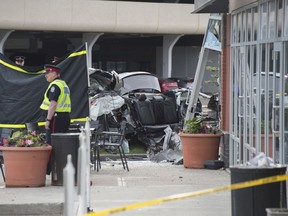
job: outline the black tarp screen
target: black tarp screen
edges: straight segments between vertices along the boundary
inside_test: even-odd
[[[42,111],[39,107],[43,100],[43,96],[49,83],[46,80],[43,74],[43,70],[44,66],[28,67],[20,67],[18,66],[0,53],[0,127],[13,128],[21,127],[19,125],[29,122],[36,122],[43,121]],[[86,50],[85,45],[83,45],[62,59],[62,60],[58,65],[61,69],[61,78],[67,82],[71,92],[71,100],[72,106],[71,119],[77,119],[86,118],[89,114],[89,103],[87,90],[88,88],[88,82],[86,54]]]

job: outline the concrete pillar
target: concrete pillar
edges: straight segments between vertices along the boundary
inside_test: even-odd
[[[4,50],[3,47],[4,49],[4,44],[7,39],[9,36],[14,30],[0,30],[0,53],[4,54]]]
[[[105,33],[84,33],[83,36],[83,42],[86,42],[88,46],[87,51],[87,64],[88,68],[91,68],[92,66],[92,50],[93,46],[99,37]]]
[[[184,35],[164,35],[163,40],[163,65],[162,77],[165,78],[171,77],[172,73],[172,50],[174,46],[179,39],[179,38],[183,36]]]

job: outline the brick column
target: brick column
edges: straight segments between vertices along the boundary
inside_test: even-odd
[[[229,108],[230,98],[230,37],[231,21],[230,23],[231,16],[223,13],[222,18],[222,46],[221,67],[221,121],[221,129],[228,132],[229,130],[229,118],[230,112]]]

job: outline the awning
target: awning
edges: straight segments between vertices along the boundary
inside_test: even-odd
[[[191,13],[228,13],[228,10],[229,0],[207,0],[206,3],[203,4],[199,3],[203,1],[201,0],[195,0],[195,10]],[[196,6],[200,5],[199,6],[199,7]]]

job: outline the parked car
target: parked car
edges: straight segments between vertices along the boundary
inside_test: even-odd
[[[179,87],[177,81],[170,79],[159,79],[159,82],[161,90],[162,93],[166,93],[165,92],[177,89],[179,89]]]
[[[169,79],[173,81],[177,82],[177,84],[179,88],[192,89],[194,80],[193,78],[185,77],[170,77]]]

